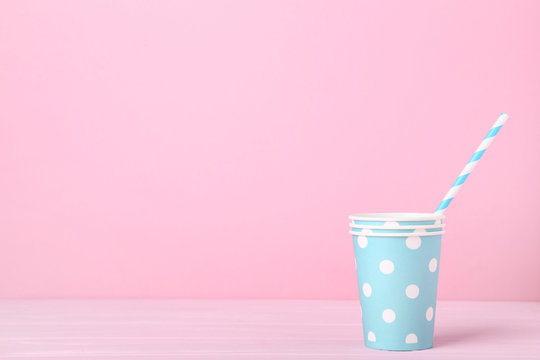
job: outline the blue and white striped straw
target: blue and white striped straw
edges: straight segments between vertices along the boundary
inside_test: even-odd
[[[491,128],[489,132],[486,136],[461,173],[438,207],[435,212],[436,215],[442,215],[461,187],[469,175],[473,170],[486,150],[494,139],[501,128],[509,118],[507,114],[502,113]]]

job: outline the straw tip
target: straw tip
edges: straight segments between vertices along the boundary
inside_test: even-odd
[[[503,111],[499,117],[496,122],[495,125],[500,126],[502,125],[508,120],[509,116],[505,113]]]

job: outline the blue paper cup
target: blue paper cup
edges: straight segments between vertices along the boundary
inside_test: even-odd
[[[368,213],[364,214],[357,214],[349,216],[349,217],[355,225],[361,225],[384,226],[392,227],[422,225],[437,225],[442,223],[444,215],[435,215],[431,213]]]
[[[354,243],[355,259],[360,296],[364,337],[365,345],[370,348],[388,350],[419,350],[432,348],[433,340],[442,231],[427,235],[407,234],[388,234],[368,235],[352,232]]]

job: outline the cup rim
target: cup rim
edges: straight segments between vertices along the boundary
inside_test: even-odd
[[[357,235],[369,237],[402,237],[419,236],[423,237],[428,236],[434,236],[443,234],[445,231],[434,232],[416,233],[381,233],[367,234],[358,232],[350,231],[348,232],[353,235]]]
[[[378,229],[397,229],[401,230],[403,229],[407,230],[423,229],[442,228],[446,226],[445,222],[440,224],[422,225],[400,226],[395,226],[373,225],[369,225],[355,224],[351,222],[349,225],[352,228]]]
[[[352,220],[363,221],[417,221],[434,220],[443,219],[446,215],[437,215],[433,213],[362,213],[358,214],[353,214],[348,217]]]

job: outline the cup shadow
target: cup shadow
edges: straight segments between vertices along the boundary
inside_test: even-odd
[[[461,327],[441,329],[439,332],[436,328],[434,339],[434,346],[439,347],[448,345],[472,343],[477,343],[482,340],[495,339],[506,333],[505,329],[498,327],[492,327],[484,326],[482,327]]]

